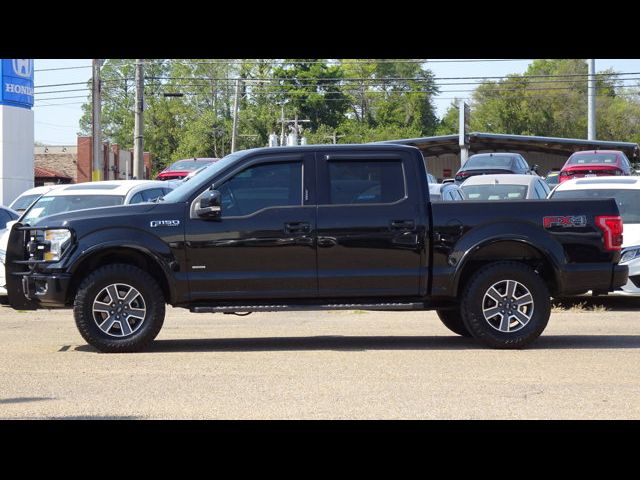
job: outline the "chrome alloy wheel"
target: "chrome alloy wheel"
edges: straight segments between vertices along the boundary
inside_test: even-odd
[[[143,323],[146,315],[146,305],[144,299],[138,290],[131,286],[123,283],[112,284],[102,289],[96,296],[93,302],[92,309],[93,318],[100,330],[110,336],[119,338],[129,336],[139,330]]]
[[[531,319],[534,311],[534,303],[533,298],[529,290],[522,284],[514,280],[501,280],[490,287],[486,292],[483,298],[482,305],[483,314],[485,319],[492,328],[504,333],[510,333],[518,331],[527,325]]]

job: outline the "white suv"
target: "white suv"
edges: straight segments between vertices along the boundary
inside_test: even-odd
[[[89,182],[77,184],[59,185],[45,192],[37,192],[37,200],[29,199],[30,204],[19,219],[20,223],[31,223],[35,220],[49,215],[78,210],[139,203],[152,201],[169,193],[175,186],[169,182],[145,180],[117,180],[113,181]],[[4,261],[3,254],[0,258],[0,297],[7,297]],[[15,222],[9,222],[5,231],[0,237],[0,251],[6,251],[11,228]]]
[[[600,177],[573,179],[561,183],[550,193],[548,198],[561,199],[594,198],[615,198],[623,220],[623,241],[620,264],[626,264],[629,268],[629,282],[613,293],[640,295],[640,177],[631,176],[611,177]]]

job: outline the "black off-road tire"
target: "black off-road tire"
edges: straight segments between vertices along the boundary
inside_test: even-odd
[[[462,319],[460,307],[452,309],[441,309],[436,311],[439,318],[444,325],[446,327],[451,331],[456,334],[465,337],[473,337],[465,325]]]
[[[156,280],[146,272],[134,266],[126,264],[114,264],[99,268],[84,279],[78,289],[73,306],[75,322],[80,333],[87,342],[102,352],[109,353],[125,353],[142,351],[149,346],[161,330],[165,314],[165,299],[163,293]],[[129,285],[138,290],[144,301],[146,309],[146,313],[140,327],[130,335],[116,338],[107,334],[100,329],[93,317],[93,303],[99,293],[108,285],[121,283]]]
[[[499,262],[490,264],[476,272],[467,284],[462,295],[461,304],[461,311],[464,324],[470,333],[477,339],[489,347],[500,349],[517,349],[525,347],[539,337],[546,327],[550,316],[551,304],[549,291],[545,282],[533,269],[526,265],[518,262]],[[517,331],[508,332],[500,331],[492,326],[483,313],[483,301],[490,287],[504,280],[514,280],[529,290],[533,303],[532,314],[527,323]]]

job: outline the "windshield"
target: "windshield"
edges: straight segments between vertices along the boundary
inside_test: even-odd
[[[124,202],[124,196],[112,195],[72,195],[50,196],[45,195],[39,198],[23,215],[20,219],[21,223],[31,223],[44,217],[61,213],[94,208],[122,205]]]
[[[464,168],[510,168],[512,165],[513,157],[497,156],[473,156],[465,163]]]
[[[190,181],[184,182],[165,196],[162,200],[168,203],[175,203],[187,200],[191,193],[199,189],[209,182],[213,176],[225,169],[247,154],[250,150],[244,150],[228,155],[220,160],[210,164],[201,172],[196,176],[193,177]]]
[[[213,161],[199,160],[201,161],[187,160],[179,161],[171,165],[166,171],[176,171],[193,170],[197,169],[201,167],[205,164],[211,163]]]
[[[576,155],[569,159],[568,164],[572,165],[591,164],[617,164],[617,158],[616,154],[582,154],[580,155]]]
[[[640,223],[640,211],[637,206],[640,205],[640,190],[624,189],[591,189],[587,190],[565,190],[555,191],[550,198],[559,199],[567,199],[586,198],[590,199],[613,198],[616,200],[621,215],[624,223]]]
[[[464,186],[464,183],[461,187],[468,200],[490,201],[493,200],[513,200],[526,199],[528,186],[524,185],[492,184],[494,185],[472,185]]]
[[[18,198],[8,207],[16,211],[22,210],[26,210],[41,194],[32,194],[30,195],[26,195]]]

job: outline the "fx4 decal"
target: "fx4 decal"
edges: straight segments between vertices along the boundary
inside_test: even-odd
[[[570,227],[582,227],[586,226],[587,222],[585,215],[581,215],[577,216],[549,216],[543,217],[543,224],[544,228],[561,227],[567,228]]]

